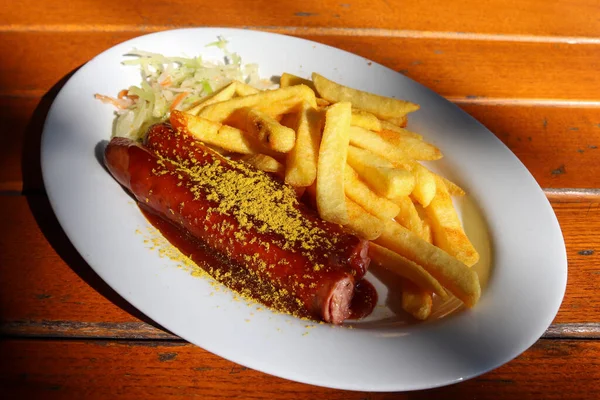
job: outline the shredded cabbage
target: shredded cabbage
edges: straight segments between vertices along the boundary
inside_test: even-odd
[[[120,92],[116,98],[96,94],[97,99],[113,105],[117,108],[113,136],[127,137],[136,140],[141,140],[144,134],[151,125],[168,120],[171,110],[185,110],[195,105],[204,97],[222,88],[234,80],[239,80],[259,88],[262,83],[258,74],[258,66],[254,64],[243,65],[239,55],[227,50],[227,41],[222,37],[218,37],[218,41],[206,46],[216,46],[224,52],[224,61],[219,63],[204,62],[200,56],[192,58],[178,57],[167,57],[160,54],[138,50],[134,50],[126,54],[135,58],[123,61],[124,65],[140,67],[142,78],[140,86],[132,86]]]

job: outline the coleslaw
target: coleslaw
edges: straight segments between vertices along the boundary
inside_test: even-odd
[[[206,62],[199,56],[190,58],[182,57],[168,57],[161,54],[138,50],[134,50],[124,55],[135,58],[123,61],[123,65],[140,67],[142,79],[140,86],[132,86],[119,92],[116,98],[96,93],[95,98],[116,107],[116,119],[113,130],[112,136],[119,136],[139,140],[151,125],[168,120],[171,110],[186,110],[236,79],[256,87],[265,87],[259,76],[257,64],[242,64],[241,58],[238,54],[227,50],[227,41],[219,36],[217,41],[206,46],[217,46],[224,54],[224,62]]]

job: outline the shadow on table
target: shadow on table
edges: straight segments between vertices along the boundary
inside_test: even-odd
[[[98,276],[81,256],[73,246],[60,225],[50,205],[43,183],[40,158],[41,141],[43,126],[51,105],[61,89],[68,80],[77,70],[77,69],[67,75],[52,87],[42,98],[35,110],[25,131],[22,156],[23,192],[27,197],[28,205],[39,227],[46,239],[57,253],[77,275],[95,290],[111,302],[138,319],[168,333],[169,332],[136,309],[124,299]]]

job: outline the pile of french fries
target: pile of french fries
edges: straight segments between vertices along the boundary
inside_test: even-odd
[[[370,257],[378,265],[402,277],[402,308],[417,319],[424,320],[431,314],[434,294],[445,300],[451,293],[470,308],[477,303],[481,291],[478,276],[470,267],[477,263],[479,256],[464,231],[451,199],[451,195],[462,196],[466,193],[457,185],[427,169],[419,161],[440,159],[442,155],[439,149],[423,140],[422,136],[406,129],[408,114],[419,109],[419,105],[406,101],[383,97],[343,86],[315,73],[310,81],[284,72],[281,77],[279,89],[260,91],[242,82],[235,81],[186,111],[172,111],[170,121],[174,128],[186,132],[224,154],[241,159],[261,170],[277,174],[301,194],[306,192],[315,205],[321,218],[344,226],[363,238],[371,241]]]

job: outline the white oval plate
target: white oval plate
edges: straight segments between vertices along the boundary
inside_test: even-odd
[[[563,238],[553,210],[534,178],[514,155],[485,127],[442,97],[406,77],[366,59],[322,44],[280,35],[237,29],[197,28],[162,32],[136,38],[111,48],[86,64],[69,80],[55,100],[45,124],[41,152],[44,183],[54,211],[71,242],[101,278],[138,309],[164,327],[202,348],[247,367],[296,381],[340,389],[375,391],[405,391],[441,386],[472,378],[511,360],[532,345],[542,335],[558,311],[566,287],[567,263]],[[98,156],[111,133],[113,114],[111,108],[94,99],[95,92],[114,96],[119,90],[141,82],[138,68],[121,66],[123,55],[134,48],[170,55],[202,55],[206,59],[222,59],[219,49],[204,47],[222,34],[229,42],[228,49],[239,53],[245,63],[258,63],[262,77],[278,76],[285,71],[308,77],[313,70],[344,84],[388,96],[401,97],[421,104],[421,110],[411,115],[409,127],[439,147],[445,154],[443,161],[435,163],[444,174],[459,183],[469,192],[471,207],[460,204],[465,227],[483,257],[478,269],[485,281],[489,264],[492,268],[480,302],[473,310],[460,310],[444,318],[414,325],[389,310],[395,296],[375,279],[381,303],[369,320],[354,324],[354,329],[315,324],[266,311],[258,312],[254,306],[233,300],[229,291],[216,291],[206,279],[194,278],[168,259],[158,257],[135,231],[149,226],[133,201],[101,165]]]

